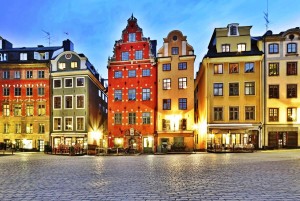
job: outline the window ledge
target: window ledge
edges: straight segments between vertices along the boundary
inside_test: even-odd
[[[286,53],[285,56],[299,56],[299,54],[297,53]]]

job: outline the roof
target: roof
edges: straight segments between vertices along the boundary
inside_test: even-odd
[[[32,52],[47,51],[54,51],[58,49],[62,48],[62,46],[55,46],[51,47],[28,47],[14,48],[4,49],[0,49],[1,52],[30,52],[34,51]]]

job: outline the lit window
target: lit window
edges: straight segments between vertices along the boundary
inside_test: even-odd
[[[8,104],[3,104],[3,116],[10,116],[10,105]]]
[[[178,78],[178,88],[181,89],[186,89],[187,87],[187,78],[185,77],[183,78]]]
[[[33,124],[31,123],[27,123],[26,126],[26,133],[28,134],[32,134],[33,132]]]
[[[78,62],[71,62],[71,68],[77,68],[78,66]]]
[[[246,51],[246,44],[242,43],[243,44],[238,44],[237,49],[238,47],[238,52]]]
[[[279,108],[269,108],[269,120],[270,122],[279,121]]]
[[[245,95],[255,95],[255,82],[245,82]]]
[[[163,79],[163,89],[166,90],[171,89],[171,79],[169,78],[165,78],[167,79]]]
[[[20,53],[20,60],[27,60],[27,53]]]
[[[183,118],[185,119],[181,119],[179,123],[179,129],[182,130],[186,130],[187,128],[187,119]],[[176,138],[174,137],[174,143],[176,140],[175,139],[178,138],[177,139],[182,137],[176,137]],[[182,144],[183,146],[183,143]]]
[[[15,130],[16,134],[20,134],[22,130],[21,129],[21,124],[20,123],[16,123],[15,126]]]
[[[65,117],[65,131],[72,131],[73,129],[73,118],[71,117]]]
[[[8,123],[4,123],[4,128],[3,133],[8,134],[9,132],[9,124]]]
[[[287,121],[297,121],[297,108],[287,108]]]
[[[45,124],[43,123],[39,123],[38,133],[42,134],[45,133]]]
[[[278,76],[279,74],[279,63],[269,63],[269,76]]]
[[[223,74],[223,65],[221,64],[214,64],[214,74]]]
[[[20,104],[16,104],[15,106],[14,104],[14,116],[21,116],[22,106]]]
[[[46,108],[44,104],[39,104],[38,107],[38,116],[42,116],[46,115]]]
[[[62,70],[66,68],[66,64],[63,62],[59,62],[58,64],[58,68]]]
[[[166,119],[162,119],[162,126],[163,130],[170,130],[170,120]]]
[[[239,73],[239,67],[238,63],[230,63],[229,66],[229,73]]]
[[[61,117],[55,117],[54,120],[53,129],[54,131],[58,131],[61,130],[61,125],[62,121],[61,123]]]
[[[27,104],[26,107],[26,116],[33,116],[34,112],[34,109],[33,104]]]
[[[223,44],[222,47],[222,52],[230,52],[230,44]]]

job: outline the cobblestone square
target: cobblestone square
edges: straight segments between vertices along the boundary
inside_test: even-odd
[[[300,200],[300,150],[281,150],[279,151],[259,151],[254,153],[230,154],[216,154],[200,153],[194,154],[160,155],[118,156],[69,156],[47,155],[40,153],[17,153],[13,155],[0,156],[0,180],[0,201],[13,200],[128,200],[250,200]]]

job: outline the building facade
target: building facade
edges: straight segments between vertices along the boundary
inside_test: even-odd
[[[4,142],[8,146],[13,145],[17,150],[44,151],[44,145],[49,144],[50,108],[49,109],[50,101],[49,71],[50,65],[50,59],[64,49],[62,46],[52,47],[47,47],[41,46],[33,47],[13,48],[13,45],[8,41],[0,37],[0,86],[1,90],[0,97],[0,142]]]
[[[193,108],[194,104],[194,64],[196,56],[194,54],[194,50],[192,46],[188,44],[187,37],[183,35],[181,31],[174,30],[169,33],[167,37],[163,39],[163,47],[160,48],[158,52],[157,63],[158,67],[157,86],[158,91],[157,110],[157,152],[174,151],[190,151],[194,150],[194,112]]]
[[[90,152],[94,152],[96,147],[106,147],[107,141],[106,125],[107,115],[107,97],[103,83],[100,82],[98,73],[85,55],[74,52],[72,42],[68,40],[64,42],[65,51],[61,53],[51,60],[51,75],[50,79],[52,104],[51,105],[50,134],[51,146],[58,152],[68,151],[70,147],[74,147],[77,151]]]
[[[264,41],[265,58],[264,61],[265,67],[264,80],[266,80],[264,91],[265,91],[265,105],[264,112],[265,120],[263,140],[263,146],[270,148],[292,148],[299,147],[300,143],[299,133],[300,125],[300,110],[299,106],[300,102],[298,95],[300,91],[299,83],[300,77],[298,69],[299,68],[300,36],[300,30],[298,26],[297,28],[287,30],[278,34],[273,34],[272,31],[268,31],[263,37]]]
[[[261,148],[262,144],[261,133],[263,118],[262,63],[263,56],[261,37],[251,37],[250,32],[252,26],[239,26],[239,24],[234,23],[222,28],[215,28],[209,44],[207,53],[202,60],[195,82],[195,95],[196,93],[195,111],[196,121],[198,125],[198,132],[200,137],[206,136],[206,143],[201,143],[201,147],[206,145],[206,149],[218,148],[219,149],[229,149],[254,145],[255,148]]]
[[[151,152],[155,151],[154,134],[155,134],[156,110],[157,93],[156,78],[157,69],[154,57],[156,54],[156,41],[144,37],[142,29],[138,25],[137,20],[133,15],[127,20],[128,24],[122,32],[122,38],[115,42],[113,56],[108,61],[108,78],[109,82],[108,99],[108,148],[129,148],[141,152]]]

